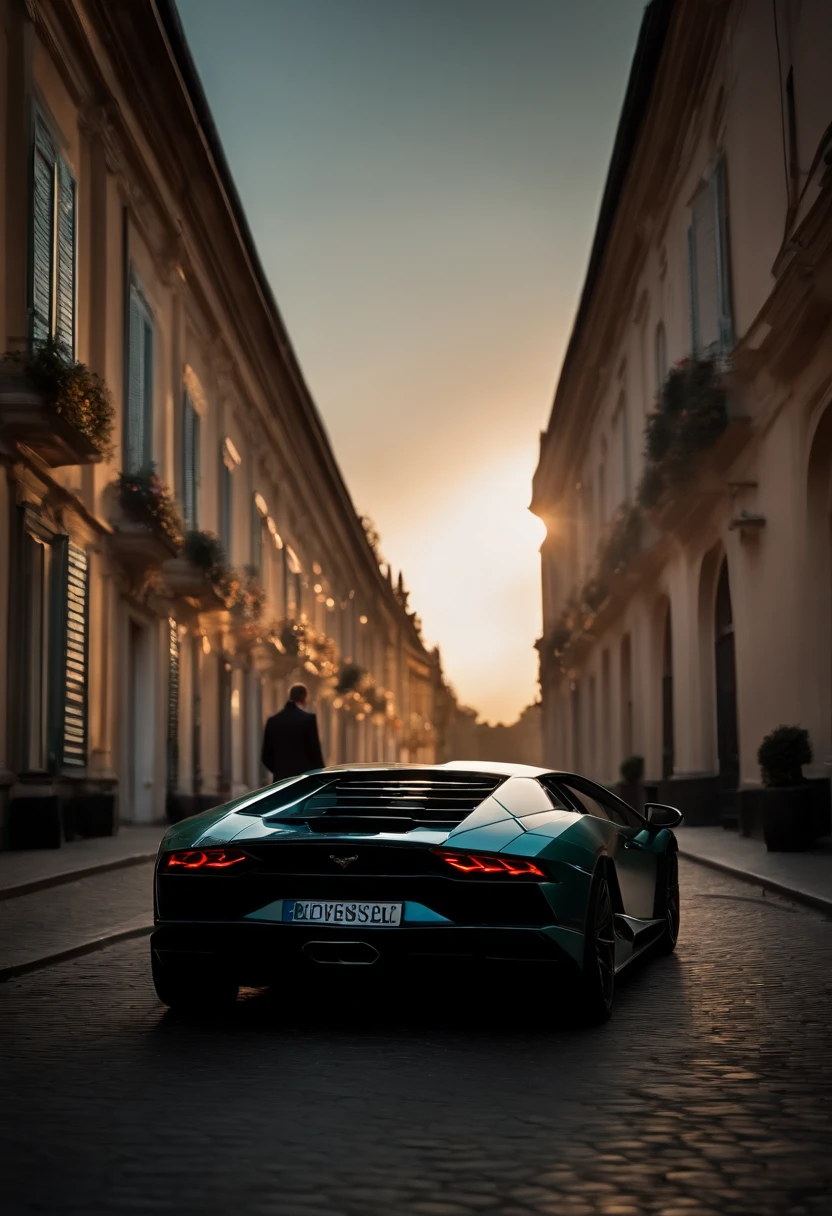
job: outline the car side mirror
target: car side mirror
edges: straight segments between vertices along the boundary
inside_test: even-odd
[[[654,803],[646,803],[644,810],[645,818],[650,826],[656,829],[672,829],[676,827],[682,822],[683,816],[679,810],[669,805]]]

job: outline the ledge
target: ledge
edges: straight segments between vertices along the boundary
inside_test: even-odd
[[[99,463],[102,459],[101,454],[92,442],[59,414],[21,373],[4,370],[0,375],[0,435],[12,444],[28,448],[48,466],[52,468]]]

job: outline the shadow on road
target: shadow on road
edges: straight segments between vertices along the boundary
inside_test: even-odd
[[[635,1007],[643,1020],[645,1000],[653,1010],[657,1000],[675,1016],[663,1026],[670,1035],[687,1021],[683,965],[676,956],[659,960],[638,960],[617,978],[616,1006],[609,1027],[583,1027],[575,1017],[568,985],[546,974],[522,969],[445,973],[430,971],[403,974],[325,966],[288,977],[284,986],[264,989],[243,989],[235,1006],[220,1014],[187,1015],[167,1010],[153,1029],[158,1035],[179,1037],[193,1031],[245,1034],[340,1032],[358,1036],[443,1034],[452,1039],[459,1035],[515,1038],[518,1034],[551,1036],[599,1033],[625,1025]]]

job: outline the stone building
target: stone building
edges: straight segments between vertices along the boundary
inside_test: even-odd
[[[652,0],[646,11],[619,124],[585,282],[534,480],[532,510],[548,524],[542,555],[544,634],[539,644],[546,759],[615,782],[620,762],[632,752],[644,756],[646,778],[690,817],[753,827],[760,781],[756,750],[765,735],[781,723],[802,725],[810,731],[819,801],[828,803],[832,718],[832,552],[830,544],[832,426],[832,6],[825,0]]]
[[[442,744],[434,723],[443,688],[438,653],[428,653],[404,598],[381,570],[358,519],[263,272],[172,0],[0,0],[0,330],[4,349],[21,357],[3,360],[0,387],[0,799],[5,839],[58,842],[59,833],[111,831],[119,820],[141,822],[190,813],[264,781],[259,758],[262,721],[283,702],[288,684],[299,677],[312,686],[328,761],[434,759]],[[188,535],[183,551],[170,524],[174,499]],[[108,453],[106,394],[92,372],[107,386],[113,413]]]

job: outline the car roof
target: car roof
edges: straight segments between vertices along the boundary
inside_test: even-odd
[[[541,776],[550,774],[554,770],[530,765],[470,760],[472,761],[453,761],[440,764],[425,764],[394,762],[390,763],[379,762],[343,764],[329,767],[323,771],[333,771],[358,772],[366,770],[387,770],[428,771],[432,772],[447,771],[493,774],[497,776]]]

